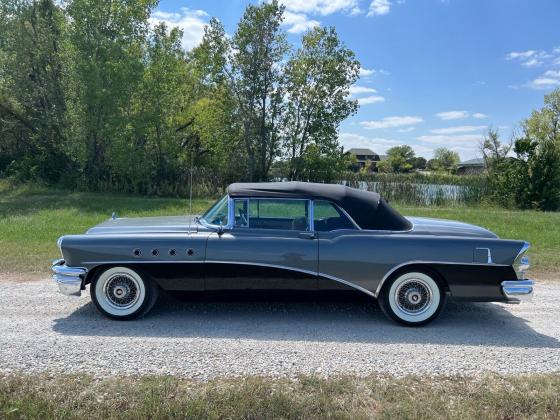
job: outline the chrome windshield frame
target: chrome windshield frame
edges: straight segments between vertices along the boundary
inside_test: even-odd
[[[232,199],[228,195],[224,195],[206,211],[203,215],[198,218],[199,223],[205,227],[219,231],[220,229],[227,230],[231,229],[232,223],[232,211],[233,213],[232,204]],[[214,224],[208,222],[204,217],[212,208],[222,201],[227,197],[227,203],[228,209],[227,207],[228,223],[222,226]]]

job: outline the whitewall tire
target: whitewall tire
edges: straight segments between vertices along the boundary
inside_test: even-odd
[[[410,326],[418,326],[427,324],[439,315],[443,307],[445,299],[445,294],[440,285],[433,276],[427,273],[418,271],[412,271],[401,273],[388,281],[383,287],[379,300],[380,306],[384,313],[390,318],[402,324]]]
[[[157,300],[158,290],[157,286],[144,275],[128,267],[110,267],[98,273],[90,284],[90,293],[92,300],[100,312],[107,316],[114,319],[124,320],[137,318],[146,314],[153,306]]]

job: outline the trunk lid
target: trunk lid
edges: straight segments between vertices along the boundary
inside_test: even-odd
[[[482,227],[466,223],[456,221],[441,219],[417,217],[406,217],[413,225],[413,227],[410,233],[420,235],[451,236],[470,237],[493,238],[498,238],[498,236],[489,230]]]

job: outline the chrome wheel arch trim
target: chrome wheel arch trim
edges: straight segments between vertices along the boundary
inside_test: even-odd
[[[484,263],[462,262],[429,261],[425,260],[412,260],[410,261],[404,262],[397,265],[390,269],[383,277],[378,285],[374,294],[376,298],[378,297],[384,284],[390,276],[398,270],[404,267],[411,265],[428,265],[433,264],[456,265],[479,266],[510,266],[506,264]]]

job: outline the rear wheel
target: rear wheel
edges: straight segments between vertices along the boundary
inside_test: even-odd
[[[390,318],[402,324],[410,326],[419,326],[424,325],[430,322],[438,316],[442,309],[445,301],[445,294],[435,277],[425,272],[413,271],[409,271],[398,275],[388,281],[383,287],[379,301],[380,306],[384,313]]]
[[[90,287],[90,293],[92,300],[100,312],[113,319],[124,320],[138,318],[146,314],[154,305],[157,299],[158,293],[158,287],[146,276],[141,274],[136,271],[126,267],[111,267],[99,273],[92,281]]]

